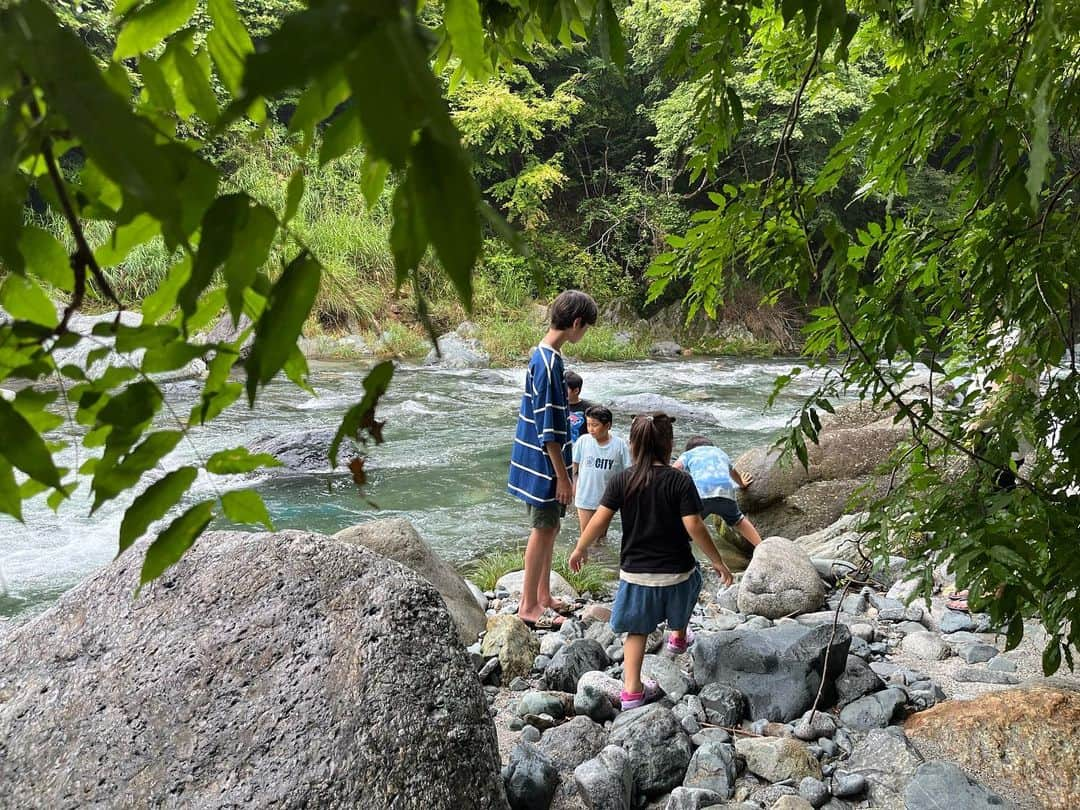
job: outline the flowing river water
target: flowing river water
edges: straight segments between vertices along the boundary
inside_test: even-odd
[[[440,555],[461,566],[491,550],[523,545],[527,532],[522,504],[505,493],[506,472],[524,373],[522,369],[456,370],[401,366],[378,413],[386,422],[384,444],[370,449],[368,485],[360,495],[346,470],[264,475],[251,481],[264,497],[276,528],[293,528],[332,533],[358,523],[393,516],[407,517]],[[812,390],[812,378],[798,376],[770,410],[764,410],[776,376],[789,370],[793,362],[721,359],[566,364],[584,377],[584,398],[606,404],[631,395],[658,394],[678,399],[690,413],[676,418],[676,448],[694,433],[705,433],[734,458],[750,447],[770,443],[795,410],[800,395]],[[41,610],[115,555],[119,528],[127,501],[112,501],[90,517],[88,492],[85,486],[54,515],[40,499],[25,505],[25,525],[0,515],[0,617]],[[198,430],[167,459],[169,468],[207,456],[217,450],[267,437],[337,426],[345,409],[361,397],[366,363],[313,363],[311,379],[318,395],[314,397],[286,383],[274,383],[261,394],[255,411],[237,403],[211,426]],[[182,384],[165,389],[180,413],[186,413],[193,396],[191,386]],[[204,475],[194,484],[189,500],[211,497],[223,484]],[[615,409],[614,433],[626,437],[632,412],[629,406]],[[566,522],[559,544],[570,545],[576,535],[576,520]]]

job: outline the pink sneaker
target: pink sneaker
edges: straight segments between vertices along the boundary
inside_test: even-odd
[[[662,693],[657,682],[647,679],[643,680],[643,691],[638,693],[630,693],[622,690],[620,697],[621,705],[621,710],[626,711],[640,707],[659,698]]]
[[[681,639],[673,633],[667,638],[666,649],[670,652],[677,655],[685,653],[694,642],[694,634],[688,627],[685,634]]]

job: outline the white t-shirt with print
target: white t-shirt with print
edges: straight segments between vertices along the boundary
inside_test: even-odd
[[[593,510],[597,509],[607,483],[615,474],[631,466],[630,452],[627,442],[616,436],[610,435],[607,443],[601,446],[591,434],[583,433],[576,441],[573,448],[573,462],[578,464],[578,472],[575,505],[580,508]]]

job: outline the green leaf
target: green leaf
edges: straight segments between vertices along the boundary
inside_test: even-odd
[[[1048,73],[1039,89],[1032,109],[1034,130],[1031,141],[1026,186],[1033,210],[1037,210],[1039,196],[1044,184],[1050,159],[1049,138],[1049,130],[1050,108],[1049,99],[1052,75]]]
[[[32,479],[53,488],[61,488],[60,475],[42,438],[29,422],[6,400],[0,398],[0,453],[11,465],[25,473]]]
[[[213,508],[215,501],[204,501],[190,508],[167,527],[148,548],[140,576],[140,585],[151,582],[179,560],[194,543],[210,523],[214,516]]]
[[[183,258],[169,269],[165,277],[160,283],[156,290],[143,300],[141,309],[144,323],[149,324],[155,323],[170,312],[176,306],[178,295],[190,277],[192,265],[191,255],[185,254]]]
[[[321,282],[321,265],[305,251],[289,264],[271,290],[267,307],[259,320],[251,352],[245,366],[247,373],[247,390],[250,403],[254,403],[257,386],[269,382],[288,360],[314,303]]]
[[[149,0],[122,22],[113,57],[118,60],[139,55],[161,43],[165,37],[183,27],[191,17],[197,4],[197,0]]]
[[[272,455],[266,454],[252,454],[245,446],[215,452],[206,463],[206,468],[208,472],[216,474],[238,474],[247,473],[262,468],[281,467],[282,463]]]
[[[399,289],[423,258],[427,248],[427,237],[413,192],[415,181],[413,175],[407,175],[404,181],[398,184],[392,203],[393,221],[390,236],[390,243],[395,262],[395,283]]]
[[[330,445],[329,454],[332,468],[336,468],[339,449],[342,441],[348,437],[357,437],[360,431],[373,417],[374,410],[379,400],[385,393],[393,376],[394,366],[393,361],[383,361],[374,367],[366,376],[363,383],[365,391],[364,398],[347,412]]]
[[[0,288],[0,304],[7,310],[8,314],[17,319],[25,320],[51,328],[56,327],[59,321],[55,306],[49,296],[35,280],[10,272]]]
[[[150,434],[130,453],[120,463],[109,466],[104,461],[109,458],[108,452],[96,468],[91,487],[96,496],[90,513],[95,512],[100,506],[136,484],[144,473],[155,467],[167,455],[172,451],[183,437],[183,431],[165,430]]]
[[[26,268],[48,283],[66,292],[71,292],[74,288],[74,276],[66,250],[53,235],[42,229],[34,226],[26,226],[19,235],[18,240],[19,249],[26,262]]]
[[[283,225],[291,221],[296,214],[298,210],[303,197],[305,186],[305,180],[302,166],[296,170],[291,177],[287,188],[286,203],[282,221]]]
[[[374,159],[369,156],[365,156],[361,169],[361,189],[369,211],[375,207],[384,189],[390,166],[384,161]]]
[[[4,457],[0,456],[0,513],[8,514],[22,523],[21,497],[12,466]]]
[[[444,0],[444,24],[456,54],[473,77],[481,78],[487,75],[490,69],[484,53],[484,33],[478,0]]]
[[[479,196],[465,156],[458,143],[449,145],[435,138],[429,130],[425,130],[414,148],[412,171],[416,175],[415,197],[427,234],[446,272],[457,290],[459,298],[468,312],[472,310],[472,271],[480,252],[481,238],[478,205]]]
[[[363,136],[363,131],[357,111],[350,107],[335,117],[323,133],[319,156],[320,165],[325,165],[331,161],[347,154],[361,144]]]
[[[210,82],[210,71],[209,60],[205,51],[193,54],[183,47],[176,49],[174,53],[175,64],[183,83],[184,92],[200,117],[205,121],[212,124],[216,122],[219,116],[218,103]]]
[[[236,95],[241,91],[245,58],[254,51],[253,43],[240,17],[232,0],[208,0],[208,11],[214,23],[213,29],[207,36],[207,48],[216,66],[223,83],[231,94]]]
[[[1051,640],[1044,649],[1042,657],[1042,667],[1045,676],[1051,676],[1061,667],[1061,645],[1055,640]]]
[[[614,9],[611,0],[601,0],[597,10],[599,14],[600,36],[601,49],[604,56],[609,59],[618,67],[623,67],[626,62],[627,50],[617,13]]]
[[[837,31],[846,19],[846,11],[845,0],[821,0],[820,9],[817,21],[817,49],[819,53],[824,53],[832,41]]]
[[[126,258],[134,247],[147,242],[160,233],[160,222],[146,214],[141,214],[126,224],[116,227],[109,240],[97,248],[94,253],[96,260],[101,267],[110,267],[118,265]]]
[[[261,524],[273,531],[273,525],[263,500],[256,491],[248,489],[231,491],[224,494],[221,499],[222,506],[225,514],[232,522],[240,524]]]

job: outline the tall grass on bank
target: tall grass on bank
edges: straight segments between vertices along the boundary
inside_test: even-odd
[[[552,568],[568,582],[581,595],[588,594],[596,598],[603,598],[610,595],[614,578],[614,573],[596,562],[587,562],[578,573],[569,569],[569,551],[559,551],[554,555]],[[465,568],[465,575],[482,590],[493,590],[498,579],[508,573],[524,569],[524,549],[508,549],[493,552],[482,557]]]

